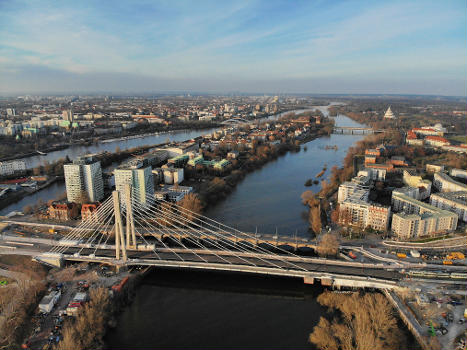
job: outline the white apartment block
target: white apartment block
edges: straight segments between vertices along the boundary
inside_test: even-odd
[[[379,231],[385,231],[388,227],[391,211],[389,207],[385,207],[380,205],[355,198],[355,196],[352,196],[340,204],[340,224],[356,226],[363,228],[370,227]]]
[[[439,171],[444,171],[444,167],[443,165],[427,164],[426,165],[426,171],[430,173],[441,172]]]
[[[392,219],[392,224],[391,229],[399,239],[407,239],[411,238],[437,234],[442,234],[446,232],[454,231],[456,228],[458,219],[457,214],[446,211],[441,211],[437,213],[426,213],[422,215],[413,214],[397,213],[393,214]]]
[[[356,192],[360,193],[359,194],[359,198],[364,201],[368,200],[369,191],[369,187],[368,182],[369,182],[369,178],[365,176],[359,176],[351,180],[353,181],[347,181],[343,183],[339,186],[338,195],[338,203],[341,203],[351,196]]]
[[[122,203],[124,203],[125,186],[129,184],[132,189],[132,194],[141,204],[148,205],[154,196],[154,187],[152,170],[151,166],[146,165],[146,163],[140,160],[134,159],[121,165],[114,170],[115,184],[117,190],[120,191]]]
[[[17,172],[25,171],[26,170],[26,166],[24,161],[22,160],[12,160],[14,161],[10,161],[0,162],[0,175],[2,176],[7,175],[11,175]]]
[[[449,211],[454,212],[458,215],[459,219],[467,223],[467,191],[459,191],[455,192],[438,193],[430,195],[430,204],[438,208]]]
[[[454,168],[450,170],[449,174],[452,176],[464,179],[467,179],[467,170],[460,169],[456,169]]]
[[[339,188],[338,196],[339,208],[339,220],[341,224],[348,225],[357,226],[363,229],[369,227],[379,231],[385,231],[388,227],[391,211],[389,207],[385,207],[368,201],[369,191],[370,190],[368,184],[369,178],[365,176],[359,176],[352,179],[352,181],[343,183]]]
[[[99,161],[94,161],[90,155],[77,158],[72,164],[64,164],[64,170],[65,180],[68,202],[80,202],[87,199],[90,202],[97,202],[103,199],[104,195],[104,187],[101,166]]]
[[[380,181],[384,181],[386,178],[386,173],[387,173],[386,169],[370,168],[363,168],[363,169],[359,171],[357,175],[359,176],[363,176],[367,177],[371,180]]]
[[[399,239],[405,239],[433,234],[438,234],[453,231],[457,228],[458,218],[457,214],[417,200],[405,194],[393,192],[392,199],[392,207],[394,212],[400,212],[392,215],[392,224],[391,229]]]
[[[419,194],[417,198],[415,199],[419,199],[421,200],[425,199],[429,197],[431,193],[431,189],[432,185],[431,181],[423,179],[422,180],[422,176],[416,175],[413,171],[405,170],[403,172],[403,177],[402,179],[404,183],[408,186],[415,188],[419,188]]]
[[[467,191],[467,185],[454,180],[446,174],[442,173],[443,172],[439,172],[434,174],[434,178],[433,185],[441,192],[448,192]]]

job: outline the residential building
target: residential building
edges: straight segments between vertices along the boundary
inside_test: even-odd
[[[88,204],[83,204],[81,207],[81,216],[82,220],[99,222],[102,218],[100,218],[97,212],[98,207],[99,209],[100,203],[90,203]]]
[[[221,171],[227,168],[231,163],[230,161],[226,159],[223,159],[219,161],[214,163],[213,166],[213,168],[217,170],[221,170]]]
[[[101,166],[99,161],[95,161],[91,154],[77,158],[72,164],[64,164],[64,172],[67,195],[68,202],[77,202],[81,203],[86,202],[97,202],[102,200],[104,196],[104,187]]]
[[[418,187],[413,187],[407,186],[405,187],[394,189],[392,192],[393,197],[395,193],[396,194],[401,194],[405,195],[414,199],[419,199],[420,197],[420,191]]]
[[[458,218],[458,214],[437,207],[417,200],[405,194],[393,192],[392,199],[392,207],[393,211],[398,213],[393,214],[391,229],[398,238],[405,239],[433,234],[437,234],[454,231],[457,227]]]
[[[392,224],[391,229],[396,236],[400,239],[408,239],[416,237],[420,237],[430,235],[443,234],[447,232],[451,232],[455,230],[457,226],[458,217],[456,213],[444,211],[433,213],[425,213],[421,215],[400,213],[393,214],[392,219]]]
[[[347,181],[343,183],[339,186],[338,195],[338,203],[342,203],[344,201],[349,197],[358,191],[359,195],[359,198],[367,202],[369,193],[369,178],[364,176],[358,176],[351,181]]]
[[[438,172],[434,174],[434,178],[433,185],[441,192],[448,192],[467,191],[467,185],[454,180],[446,174],[445,174],[441,172]]]
[[[423,127],[421,128],[413,128],[412,131],[413,132],[418,135],[427,136],[443,136],[443,132],[439,130],[437,130],[433,127]]]
[[[428,136],[426,137],[425,138],[425,144],[436,147],[448,146],[450,143],[448,140],[443,137],[439,136]]]
[[[365,151],[365,155],[372,155],[376,157],[382,156],[381,155],[380,149],[366,149]]]
[[[187,194],[192,192],[194,188],[187,186],[174,186],[176,185],[167,187],[167,190],[166,195],[168,200],[174,202],[178,202],[182,200]]]
[[[154,187],[152,171],[151,167],[144,161],[136,159],[132,159],[116,168],[114,171],[116,189],[120,191],[122,203],[124,203],[124,194],[126,185],[130,185],[132,190],[132,194],[140,203],[149,204],[149,202],[154,196]]]
[[[0,162],[0,176],[11,175],[17,173],[26,171],[26,166],[24,161],[22,160],[15,160],[11,161],[8,161]]]
[[[441,146],[442,150],[447,151],[449,151],[464,154],[462,153],[467,153],[467,146],[463,144],[458,146],[451,145]]]
[[[227,153],[227,155],[228,158],[234,159],[238,158],[239,154],[239,152],[234,150],[233,150]]]
[[[64,110],[62,113],[62,117],[64,121],[67,121],[71,123],[73,122],[73,113],[71,109],[69,110]]]
[[[460,220],[467,222],[467,191],[459,191],[457,192],[438,193],[430,195],[430,204],[436,207],[441,209],[446,210],[457,213]]]
[[[190,159],[187,164],[194,167],[198,164],[203,164],[204,159],[202,155],[198,155]]]
[[[452,168],[449,173],[450,175],[458,178],[467,179],[467,170]]]
[[[363,176],[367,177],[371,180],[380,181],[385,181],[387,172],[386,169],[373,168],[369,168],[365,167],[358,172],[357,176]]]
[[[426,170],[428,173],[432,173],[444,171],[444,167],[443,165],[427,164],[426,165]]]
[[[403,177],[402,179],[404,184],[411,187],[419,188],[419,196],[417,199],[423,200],[429,197],[431,193],[431,188],[432,184],[431,181],[423,179],[420,175],[417,175],[415,171],[411,170],[404,170],[403,173]]]
[[[340,213],[339,219],[341,224],[346,225],[358,226],[363,229],[368,227],[380,231],[385,231],[388,227],[391,212],[390,207],[386,207],[375,203],[370,203],[365,200],[358,198],[358,193],[354,193],[354,194],[341,203],[339,207]]]
[[[168,164],[172,165],[172,166],[177,168],[179,167],[183,167],[189,160],[189,155],[185,154],[182,154],[168,160]]]
[[[61,221],[66,221],[74,219],[78,216],[78,206],[74,203],[52,203],[48,208],[48,214],[49,218],[54,220]]]

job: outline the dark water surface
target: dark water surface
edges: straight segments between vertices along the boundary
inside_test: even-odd
[[[210,273],[168,270],[158,270],[147,276],[140,287],[132,304],[119,316],[117,328],[107,334],[108,349],[196,349],[253,348],[276,349],[314,349],[307,341],[308,336],[324,310],[316,301],[316,297],[322,291],[321,287],[306,286],[300,279],[269,277],[255,277],[237,274]]]

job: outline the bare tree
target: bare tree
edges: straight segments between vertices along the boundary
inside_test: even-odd
[[[339,242],[336,235],[331,233],[327,233],[322,236],[322,237],[318,244],[317,249],[318,254],[322,256],[333,256],[337,255],[339,248]]]
[[[319,206],[314,206],[309,209],[309,220],[310,226],[312,230],[315,234],[319,234],[321,232],[322,226],[320,208]]]
[[[190,193],[186,195],[185,196],[179,204],[182,208],[189,210],[191,212],[188,212],[182,211],[182,214],[186,219],[190,221],[190,222],[194,220],[196,216],[194,213],[199,214],[203,213],[202,212],[203,208],[201,201],[197,195],[192,193]]]
[[[404,338],[402,332],[398,329],[397,321],[394,315],[392,306],[382,294],[374,293],[369,293],[362,296],[355,293],[351,295],[336,294],[331,292],[325,292],[318,297],[319,303],[339,312],[336,318],[331,322],[323,317],[310,335],[309,340],[321,349],[363,350],[382,349],[402,349],[405,344]]]

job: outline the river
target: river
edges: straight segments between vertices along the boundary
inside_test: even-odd
[[[208,209],[205,215],[242,230],[252,232],[275,233],[277,228],[278,234],[293,235],[296,231],[299,236],[308,236],[307,209],[301,202],[300,196],[305,190],[319,191],[321,185],[319,184],[308,187],[303,186],[307,179],[314,178],[327,164],[327,171],[321,178],[325,179],[330,174],[330,170],[334,165],[341,166],[349,147],[362,138],[362,135],[337,135],[333,134],[329,137],[322,137],[311,141],[301,146],[300,153],[289,153],[267,164],[262,168],[248,175],[225,200]],[[362,126],[347,117],[340,115],[335,118],[336,124],[340,126]],[[337,150],[326,150],[325,147],[337,145]]]
[[[256,277],[234,274],[208,273],[168,270],[157,270],[146,277],[136,293],[135,301],[119,315],[117,328],[109,332],[107,340],[110,349],[122,349],[135,348],[140,349],[163,348],[179,349],[194,348],[228,348],[311,349],[315,348],[306,339],[325,311],[316,301],[316,296],[322,291],[321,287],[304,285],[301,280],[267,277]],[[304,187],[305,180],[316,177],[326,163],[328,169],[323,178],[327,177],[332,166],[341,166],[348,148],[363,137],[362,135],[333,135],[311,141],[301,146],[300,152],[287,154],[249,174],[223,202],[217,204],[208,210],[206,215],[243,230],[254,231],[257,226],[259,232],[273,233],[277,227],[278,234],[293,234],[296,230],[300,236],[309,236],[306,219],[301,215],[307,211],[301,203],[300,194],[307,189],[318,191],[320,186]],[[335,123],[340,126],[362,126],[345,116],[338,116]],[[338,145],[338,150],[325,150],[326,145]],[[327,108],[321,107],[322,112],[327,114]]]
[[[298,279],[247,276],[238,274],[209,273],[165,270],[158,270],[150,273],[138,289],[134,301],[119,315],[117,328],[110,331],[106,338],[109,349],[251,349],[255,348],[274,349],[314,349],[307,341],[308,336],[314,326],[325,311],[316,301],[316,297],[322,291],[321,287],[305,285]]]
[[[203,135],[209,134],[218,129],[211,129],[184,131],[174,131],[162,133],[158,135],[149,135],[127,140],[117,140],[109,142],[100,143],[90,146],[75,145],[63,150],[55,151],[51,152],[44,156],[39,155],[23,158],[26,163],[27,168],[33,168],[46,162],[53,162],[68,155],[71,160],[81,155],[89,153],[97,153],[107,151],[113,153],[118,146],[122,150],[137,147],[164,143],[168,139],[175,142],[188,140]],[[0,215],[5,215],[13,211],[21,211],[27,205],[34,205],[40,200],[47,201],[58,197],[65,192],[65,186],[63,182],[56,183],[30,196],[26,196],[21,200],[6,207],[0,210]],[[268,117],[267,119],[272,120],[279,118],[281,116],[291,112],[284,112],[279,114]],[[314,107],[326,111],[327,107],[324,106]],[[294,111],[296,113],[300,113],[309,109],[303,109]]]
[[[98,153],[106,151],[110,152],[114,152],[117,147],[121,150],[125,150],[131,148],[159,144],[167,142],[167,140],[178,142],[188,140],[206,134],[212,133],[216,128],[211,129],[174,131],[164,132],[156,135],[154,134],[126,140],[116,139],[109,142],[100,142],[96,144],[88,146],[74,145],[62,150],[50,152],[46,155],[40,155],[23,158],[21,159],[25,161],[27,168],[33,168],[46,162],[53,162],[58,160],[67,156],[71,159],[74,159],[81,155],[88,154]]]

